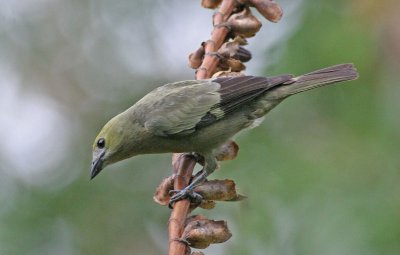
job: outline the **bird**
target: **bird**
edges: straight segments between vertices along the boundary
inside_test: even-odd
[[[218,164],[214,154],[222,145],[241,131],[250,128],[260,121],[266,114],[286,98],[298,93],[330,84],[357,79],[359,74],[352,63],[332,66],[298,76],[286,74],[269,77],[253,76],[220,77],[201,80],[190,80],[171,83],[158,87],[146,95],[132,106],[107,122],[97,135],[93,144],[90,178],[94,178],[108,165],[137,155],[163,153],[192,153],[203,158],[203,168],[186,188],[175,192],[170,201],[170,205],[182,199],[189,198],[199,200],[199,195],[194,193],[193,189],[204,182],[209,175],[217,168]]]

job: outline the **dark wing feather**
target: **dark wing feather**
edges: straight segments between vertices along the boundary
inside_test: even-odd
[[[197,128],[203,127],[209,125],[249,102],[250,102],[263,93],[268,90],[289,80],[294,76],[291,75],[278,75],[280,76],[270,77],[243,76],[237,77],[220,77],[212,81],[221,85],[220,89],[218,91],[221,97],[221,101],[212,107],[210,111],[205,115],[197,125]]]

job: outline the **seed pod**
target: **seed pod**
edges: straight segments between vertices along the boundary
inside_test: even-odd
[[[238,36],[235,37],[235,38],[226,42],[222,45],[218,51],[219,56],[226,58],[229,58],[235,56],[240,49],[241,47],[241,45],[247,45],[247,41],[244,37]]]
[[[218,51],[218,52],[221,57],[228,58],[232,57],[238,52],[239,48],[240,47],[238,42],[232,41],[228,41],[222,45]]]
[[[232,56],[233,58],[242,61],[240,62],[245,62],[249,61],[252,57],[251,52],[244,48],[245,47],[240,46],[238,50],[235,55]]]
[[[163,180],[162,181],[157,188],[153,197],[153,200],[157,203],[161,205],[168,205],[170,198],[169,192],[172,190],[173,190],[174,180],[173,176],[169,176]]]
[[[191,203],[189,208],[189,212],[191,212],[197,208],[198,207],[199,207],[206,210],[210,210],[216,207],[216,202],[214,201],[202,199],[200,203]]]
[[[185,227],[181,238],[189,243],[189,246],[195,248],[203,249],[214,243],[221,243],[227,241],[232,235],[229,230],[226,221],[217,221],[206,219],[201,219],[199,220],[193,220],[188,223]]]
[[[247,39],[239,35],[237,36],[232,40],[234,41],[238,43],[240,44],[238,45],[245,46],[243,45],[248,45]]]
[[[224,201],[237,201],[241,200],[246,197],[236,193],[236,186],[233,180],[215,180],[205,181],[202,185],[198,186],[194,189],[195,192],[202,196],[203,200]]]
[[[231,71],[235,72],[239,72],[246,69],[246,66],[239,60],[232,58],[226,60],[227,65],[229,66]]]
[[[200,67],[202,63],[204,57],[205,51],[204,47],[202,46],[199,48],[194,52],[189,55],[189,66],[194,69],[196,69]]]
[[[214,208],[216,204],[214,201],[209,200],[205,200],[203,199],[200,204],[199,206],[198,204],[199,207],[203,209],[210,210]]]
[[[218,161],[232,160],[236,158],[239,150],[239,146],[238,145],[235,141],[231,140],[221,146],[217,149],[214,155]]]
[[[212,9],[214,9],[218,7],[222,1],[223,0],[202,0],[201,3],[202,7]]]
[[[251,37],[255,35],[260,29],[262,25],[260,21],[253,15],[248,7],[245,7],[242,12],[236,13],[230,16],[226,24],[231,28],[232,32],[236,35],[240,35],[247,38],[247,37]]]
[[[226,71],[232,71],[228,64],[227,59],[223,58],[221,58],[215,71],[215,72]]]
[[[197,208],[198,207],[199,207],[206,210],[210,210],[216,207],[216,202],[209,200],[204,200],[204,199],[199,203],[191,203],[189,208],[189,212],[191,212]]]
[[[277,3],[272,0],[249,0],[250,4],[254,6],[258,11],[261,14],[268,20],[272,22],[278,22],[281,18],[283,14],[283,10],[282,9]]]

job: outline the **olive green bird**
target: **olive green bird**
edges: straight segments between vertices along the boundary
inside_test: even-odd
[[[203,80],[194,80],[171,83],[157,88],[145,96],[130,108],[114,117],[102,128],[93,145],[93,159],[91,169],[91,178],[95,177],[106,166],[130,157],[143,154],[181,152],[196,153],[204,158],[204,168],[185,190],[177,191],[171,199],[171,203],[189,197],[200,198],[193,191],[194,187],[200,184],[216,169],[217,165],[214,153],[218,148],[240,131],[253,126],[261,118],[286,98],[295,94],[329,84],[356,79],[359,75],[352,64],[341,64],[312,72],[298,77],[288,74],[270,77],[243,76],[237,77],[225,77]]]

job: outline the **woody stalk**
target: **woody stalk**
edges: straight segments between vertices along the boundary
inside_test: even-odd
[[[265,18],[272,22],[278,22],[283,14],[281,7],[275,2],[270,0],[202,0],[201,4],[203,7],[216,10],[212,18],[213,22],[213,28],[210,39],[202,43],[198,49],[189,55],[189,66],[196,70],[196,79],[207,79],[212,77],[233,76],[242,76],[245,69],[244,63],[251,59],[251,54],[244,46],[248,44],[246,38],[253,37],[260,30],[262,23],[252,12],[257,11]],[[208,209],[214,208],[216,201],[241,201],[244,197],[236,192],[235,183],[231,180],[211,180],[195,188],[195,192],[201,195],[204,200],[199,204],[193,204],[187,199],[176,202],[173,207],[168,224],[169,240],[169,255],[204,254],[199,251],[191,253],[191,248],[203,249],[214,243],[223,243],[231,237],[231,233],[228,228],[227,222],[222,220],[218,221],[208,219],[201,215],[188,215],[197,207]],[[171,190],[180,190],[186,187],[190,183],[196,163],[203,163],[199,159],[189,154],[173,154],[172,160],[173,172],[172,176],[164,179],[157,189],[153,200],[162,205],[168,205]],[[230,160],[236,157],[239,147],[234,141],[230,141],[216,154],[217,161]]]

